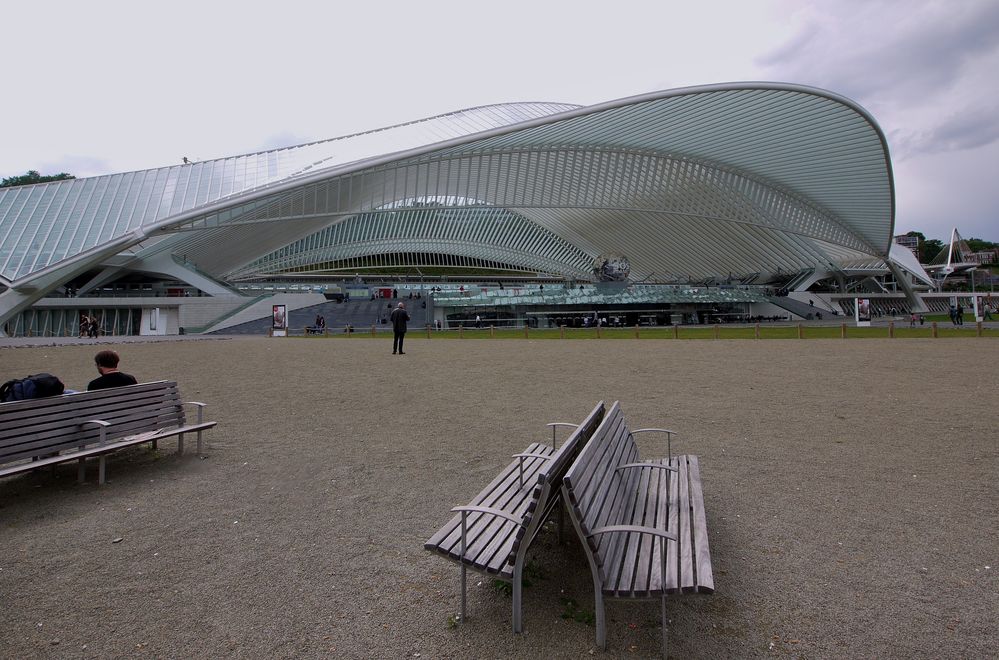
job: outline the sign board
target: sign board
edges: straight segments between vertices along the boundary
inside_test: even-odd
[[[287,310],[285,305],[272,305],[272,336],[287,336]]]
[[[855,321],[857,327],[869,327],[871,324],[871,305],[869,299],[863,299],[855,298]]]

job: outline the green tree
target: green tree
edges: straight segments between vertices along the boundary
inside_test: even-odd
[[[920,263],[924,264],[928,263],[939,253],[943,246],[942,241],[935,239],[926,239],[924,234],[917,231],[909,231],[904,235],[918,238],[918,246],[917,250]]]
[[[924,264],[928,263],[934,259],[944,247],[944,243],[937,239],[928,239],[919,243],[919,261]]]
[[[967,242],[971,250],[975,252],[992,249],[999,247],[999,244],[978,238],[968,238]]]
[[[0,182],[0,188],[35,184],[62,180],[75,179],[73,175],[66,173],[61,173],[54,175],[42,175],[37,171],[33,170],[29,170],[26,174],[22,175],[4,178]]]

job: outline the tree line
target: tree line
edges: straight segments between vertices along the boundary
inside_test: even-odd
[[[53,175],[42,175],[37,171],[33,170],[29,170],[26,174],[3,178],[0,182],[0,188],[26,185],[30,185],[55,181],[73,179],[76,177],[67,173],[61,173]]]

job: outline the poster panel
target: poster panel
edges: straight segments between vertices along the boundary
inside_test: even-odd
[[[272,305],[272,336],[287,336],[287,312],[286,305]]]
[[[857,327],[869,327],[871,324],[871,307],[869,299],[863,299],[855,298],[855,320]]]

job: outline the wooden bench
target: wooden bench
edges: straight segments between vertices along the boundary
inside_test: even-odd
[[[137,444],[149,442],[155,447],[159,439],[178,436],[178,453],[183,453],[185,433],[197,433],[198,453],[202,452],[202,432],[215,426],[216,422],[205,422],[203,416],[204,402],[182,402],[176,382],[158,381],[129,386],[0,404],[0,478],[62,462],[79,461],[78,478],[82,484],[85,478],[85,459],[94,456],[99,457],[99,484],[105,484],[105,457],[109,452]],[[197,406],[197,421],[191,425],[186,421],[184,405]]]
[[[591,570],[594,585],[597,646],[606,649],[606,628],[604,598],[660,598],[662,605],[662,653],[667,655],[666,595],[681,592],[713,593],[714,589],[698,461],[696,455],[671,456],[671,431],[663,429],[629,430],[619,404],[614,402],[590,441],[564,476],[562,490],[574,526],[582,542]],[[641,463],[634,435],[653,431],[667,434],[667,458]]]
[[[553,441],[551,446],[535,442],[514,457],[513,461],[467,505],[451,509],[457,514],[424,544],[425,548],[459,564],[461,579],[461,621],[466,617],[466,572],[468,568],[513,583],[513,632],[522,632],[521,604],[522,600],[522,578],[526,553],[545,521],[559,502],[561,478],[579,451],[597,427],[604,412],[604,404],[600,402],[580,425],[561,423],[548,424],[552,429]],[[574,430],[560,448],[554,448],[556,427],[570,427]]]

